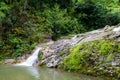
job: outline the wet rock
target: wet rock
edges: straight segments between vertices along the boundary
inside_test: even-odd
[[[84,33],[82,34],[78,34],[71,38],[67,39],[63,39],[63,38],[57,41],[51,41],[47,43],[43,43],[45,44],[41,46],[45,46],[45,45],[47,46],[42,48],[44,48],[42,51],[43,54],[42,59],[40,62],[48,67],[55,67],[59,65],[60,63],[64,58],[65,57],[67,56],[67,52],[65,52],[65,53],[61,55],[61,51],[62,52],[69,49],[70,48],[74,47],[76,45],[86,42],[97,40],[104,39],[104,38],[111,39],[115,39],[116,41],[120,41],[120,32],[118,31],[113,30],[115,29],[119,29],[114,27],[115,26],[110,27],[109,25],[106,25],[105,28],[96,30],[89,32]]]
[[[6,64],[11,64],[16,62],[16,60],[14,59],[5,59],[4,62]]]
[[[62,51],[69,48],[71,45],[69,40],[65,39],[61,40],[59,40],[51,44],[44,49],[42,50],[43,56],[41,62],[41,64],[43,64],[47,66],[48,67],[55,67],[59,64],[62,59],[61,60],[61,56],[58,57],[57,55],[59,55],[61,51]]]
[[[24,62],[30,55],[29,53],[27,53],[23,54],[23,55],[18,57],[14,60],[16,60],[16,63]]]

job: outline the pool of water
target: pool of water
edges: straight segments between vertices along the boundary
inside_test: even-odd
[[[100,78],[95,77],[91,77],[91,76],[84,75],[73,73],[71,73],[59,70],[46,68],[34,67],[26,67],[20,66],[22,67],[18,66],[0,66],[0,80],[105,80]]]

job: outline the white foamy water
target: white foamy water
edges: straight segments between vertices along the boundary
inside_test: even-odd
[[[24,62],[17,64],[14,65],[16,66],[33,66],[37,63],[38,59],[38,57],[39,51],[43,48],[37,48],[29,58],[28,56],[28,59]]]
[[[116,31],[114,32],[119,31],[120,31],[120,26],[118,27],[113,29],[113,31]]]

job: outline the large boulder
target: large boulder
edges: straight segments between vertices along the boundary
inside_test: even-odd
[[[64,57],[62,56],[64,55],[62,55],[58,57],[58,54],[59,56],[61,52],[67,50],[71,45],[69,40],[65,39],[61,40],[56,41],[49,45],[45,48],[42,50],[43,55],[42,53],[43,56],[42,57],[41,64],[44,64],[48,67],[56,67],[61,61]]]
[[[42,43],[41,47],[44,46],[42,52],[42,59],[40,59],[39,64],[42,65],[42,64],[47,66],[48,67],[57,67],[64,58],[65,57],[69,54],[68,51],[68,49],[74,47],[76,45],[86,42],[97,40],[104,39],[104,38],[111,39],[115,39],[116,41],[120,41],[120,37],[118,36],[120,36],[120,32],[119,28],[115,28],[114,26],[111,27],[107,25],[107,26],[104,27],[106,28],[96,30],[89,32],[84,33],[82,34],[78,34],[73,37],[69,39],[61,39],[57,41],[48,42],[51,44],[46,43],[43,45]]]

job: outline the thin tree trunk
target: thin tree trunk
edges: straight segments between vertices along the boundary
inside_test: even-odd
[[[2,39],[2,23],[0,21],[0,42]]]
[[[24,12],[27,8],[28,4],[28,0],[25,0],[24,7]]]
[[[10,4],[12,4],[12,0],[10,0]]]

